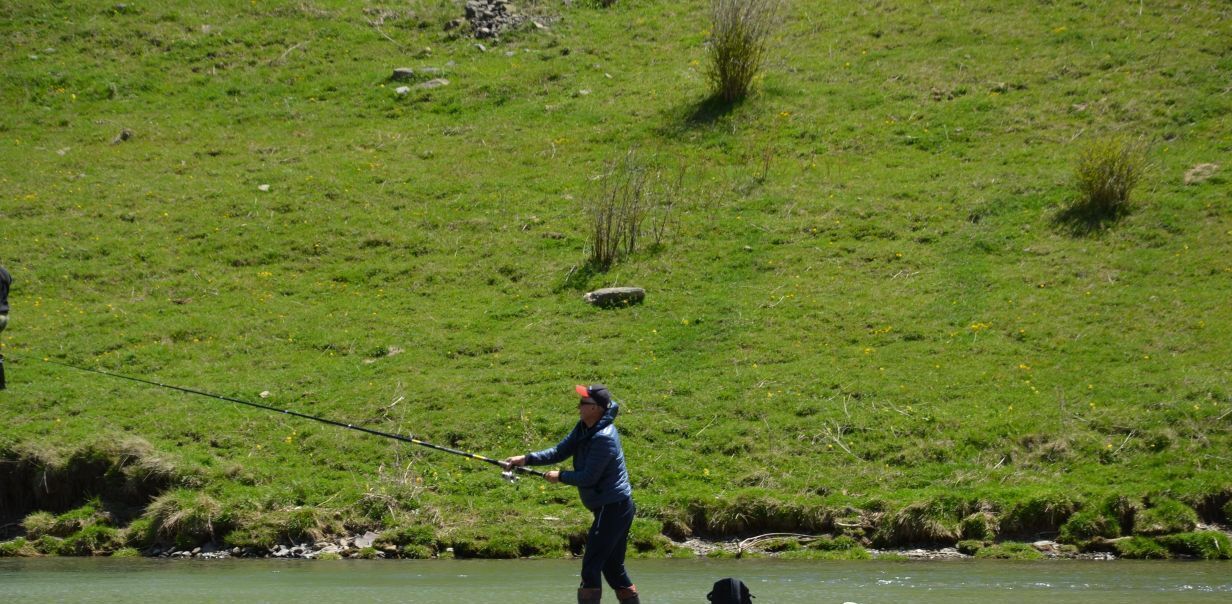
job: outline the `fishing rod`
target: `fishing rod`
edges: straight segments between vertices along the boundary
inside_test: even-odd
[[[473,453],[435,444],[412,437],[372,429],[361,426],[265,405],[240,399],[144,379],[121,374],[44,359],[45,362],[74,369],[132,381],[243,405],[315,421],[326,424],[417,445],[495,465],[503,469],[502,476],[505,480],[516,481],[516,472],[544,476],[545,472],[522,466],[508,467],[500,460]]]

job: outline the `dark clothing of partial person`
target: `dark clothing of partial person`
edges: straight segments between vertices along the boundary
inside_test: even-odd
[[[604,579],[617,593],[620,601],[636,602],[636,590],[624,566],[629,533],[635,513],[632,491],[618,432],[613,422],[619,411],[618,403],[609,402],[602,418],[590,427],[580,420],[568,435],[554,447],[525,455],[527,465],[546,465],[559,463],[571,456],[573,460],[573,470],[560,472],[559,481],[576,487],[582,502],[594,516],[588,535],[583,561],[579,601],[596,602]]]
[[[601,576],[614,589],[627,588],[633,584],[624,566],[629,533],[635,514],[635,506],[632,498],[626,498],[591,511],[594,517],[588,533],[583,559],[581,575],[583,588],[601,587]]]
[[[4,267],[0,266],[0,315],[7,315],[10,309],[8,303],[8,293],[12,282],[12,278],[9,272]]]
[[[4,267],[0,266],[0,333],[7,327],[9,310],[8,297],[9,289],[12,282],[12,278],[10,274]],[[4,361],[2,351],[0,351],[0,391],[6,388],[4,368]]]

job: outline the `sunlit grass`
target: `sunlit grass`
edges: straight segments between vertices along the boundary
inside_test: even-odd
[[[244,538],[260,539],[297,506],[324,510],[313,522],[367,530],[406,525],[413,509],[381,510],[394,468],[413,468],[415,503],[443,539],[470,525],[506,525],[515,510],[536,548],[556,553],[587,519],[570,490],[529,481],[507,486],[490,467],[316,424],[42,364],[44,356],[198,388],[368,425],[498,457],[552,445],[574,421],[572,383],[602,381],[625,403],[619,421],[641,510],[668,525],[719,531],[864,522],[849,508],[895,516],[910,504],[940,501],[955,515],[924,518],[950,533],[983,502],[1000,518],[1063,494],[1081,502],[1159,494],[1218,510],[1227,491],[1229,311],[1232,229],[1226,180],[1184,186],[1185,170],[1224,157],[1232,99],[1227,93],[1227,17],[1214,5],[1079,8],[1023,2],[978,9],[956,1],[923,7],[790,5],[756,94],[738,108],[707,105],[705,1],[571,7],[549,30],[518,33],[484,51],[408,17],[374,28],[362,6],[341,2],[141,4],[124,13],[83,3],[10,3],[0,58],[10,85],[0,88],[0,260],[15,274],[10,325],[1,337],[10,387],[0,397],[0,448],[16,459],[35,447],[68,454],[90,438],[138,435],[167,457],[165,474],[231,511],[269,520]],[[583,270],[588,223],[581,203],[608,161],[632,150],[689,166],[674,237],[595,274]],[[1055,218],[1072,199],[1073,145],[1096,131],[1142,132],[1157,164],[1134,192],[1135,211],[1091,237],[1077,237]],[[645,286],[645,305],[603,312],[580,302],[580,291],[610,285]],[[441,68],[451,85],[398,96],[388,75],[401,66]]]

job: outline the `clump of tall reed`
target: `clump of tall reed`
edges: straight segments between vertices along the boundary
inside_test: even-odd
[[[711,32],[708,74],[714,96],[728,103],[738,102],[749,95],[754,78],[763,66],[769,36],[774,24],[780,0],[711,0]]]
[[[1121,136],[1096,139],[1080,149],[1074,172],[1075,183],[1079,196],[1073,208],[1091,217],[1110,219],[1125,213],[1133,190],[1141,180],[1147,168],[1145,145],[1138,141]]]

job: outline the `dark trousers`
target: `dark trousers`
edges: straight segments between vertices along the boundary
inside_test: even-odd
[[[633,583],[627,574],[624,564],[629,532],[634,518],[635,506],[632,499],[626,499],[592,510],[594,520],[589,530],[583,559],[581,588],[601,588],[601,577],[614,589],[622,589],[630,587]]]
[[[0,389],[5,389],[4,359],[2,353],[0,353]],[[7,326],[8,318],[8,314],[0,314],[0,332],[3,332]]]

